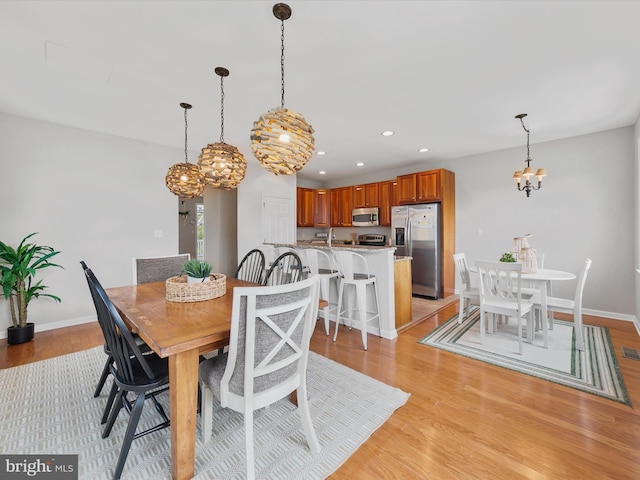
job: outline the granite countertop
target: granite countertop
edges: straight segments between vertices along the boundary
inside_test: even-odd
[[[375,252],[396,251],[396,246],[378,246],[358,245],[338,243],[340,241],[334,241],[330,247],[327,243],[299,242],[292,244],[280,244],[276,243],[271,245],[277,247],[282,246],[296,248],[306,248],[329,249],[337,249],[352,250],[358,252]]]
[[[409,256],[394,256],[394,262],[411,261],[413,257]]]

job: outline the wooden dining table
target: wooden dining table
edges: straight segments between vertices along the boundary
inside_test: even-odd
[[[255,286],[255,284],[227,277],[225,295],[211,300],[183,303],[166,301],[165,281],[106,289],[107,294],[127,325],[143,339],[159,357],[167,357],[169,365],[169,383],[172,478],[182,480],[194,477],[194,469],[199,355],[228,345],[232,313],[233,289],[239,286]]]
[[[232,313],[233,293],[234,287],[255,286],[257,284],[226,277],[226,293],[220,297],[204,301],[179,303],[167,301],[165,282],[158,282],[111,288],[106,289],[106,293],[128,326],[143,339],[152,350],[161,357],[168,358],[169,370],[170,425],[172,478],[178,480],[189,479],[194,476],[198,374],[199,360],[200,355],[228,345],[229,341]],[[319,308],[326,306],[327,301],[320,299]],[[296,403],[295,396],[291,400]]]

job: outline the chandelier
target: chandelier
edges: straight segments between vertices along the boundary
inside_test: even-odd
[[[198,162],[200,169],[204,176],[206,183],[216,188],[220,188],[228,190],[236,188],[240,182],[244,179],[246,171],[246,160],[236,147],[225,143],[224,138],[224,77],[229,76],[229,70],[223,67],[215,67],[215,73],[220,76],[221,88],[221,127],[220,142],[209,144],[202,149]]]
[[[281,174],[290,175],[302,169],[313,154],[314,148],[313,128],[306,121],[303,116],[285,107],[284,88],[284,20],[290,18],[292,12],[289,6],[279,2],[272,9],[274,16],[281,21],[281,106],[270,110],[254,122],[251,132],[251,148],[258,161],[267,169],[277,175]]]
[[[535,186],[531,183],[530,178],[533,174],[533,170],[530,166],[531,159],[530,156],[529,131],[524,124],[523,119],[528,114],[524,113],[515,116],[515,118],[519,119],[523,128],[527,134],[527,151],[526,168],[522,171],[517,171],[514,173],[512,178],[516,179],[518,191],[526,191],[526,196],[529,197],[531,190],[539,190],[542,185],[542,178],[547,175],[545,169],[541,168],[537,169],[535,175],[538,181],[537,186]],[[522,178],[525,178],[525,184],[521,185]]]
[[[198,165],[188,163],[187,143],[187,130],[188,126],[187,117],[187,111],[193,107],[189,104],[185,103],[180,103],[180,107],[184,108],[185,132],[185,161],[182,163],[177,163],[170,167],[166,175],[165,180],[166,185],[172,193],[182,198],[194,198],[198,197],[202,194],[205,187],[204,177]]]

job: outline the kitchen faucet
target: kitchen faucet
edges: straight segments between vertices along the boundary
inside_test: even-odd
[[[334,238],[333,229],[333,227],[330,227],[329,230],[328,242],[328,246],[331,247],[332,242],[332,238]]]

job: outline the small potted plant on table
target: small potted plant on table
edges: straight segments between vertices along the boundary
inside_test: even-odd
[[[166,284],[166,299],[173,302],[192,302],[208,300],[224,295],[226,292],[226,276],[220,273],[216,274],[211,273],[212,266],[207,262],[196,259],[190,259],[184,266],[182,271],[183,275],[167,279]]]
[[[60,253],[49,246],[43,246],[26,242],[30,238],[37,233],[32,233],[24,238],[16,249],[0,241],[0,284],[4,297],[9,300],[12,324],[7,330],[7,340],[9,344],[17,344],[26,342],[32,339],[34,335],[34,324],[27,322],[28,305],[32,299],[40,297],[48,297],[60,303],[60,298],[54,295],[42,292],[48,287],[42,284],[42,280],[33,281],[37,271],[50,267],[63,267],[51,262],[51,258]]]
[[[212,267],[210,263],[196,259],[192,259],[185,263],[183,269],[183,273],[187,275],[187,283],[198,283],[210,281],[210,278]]]

